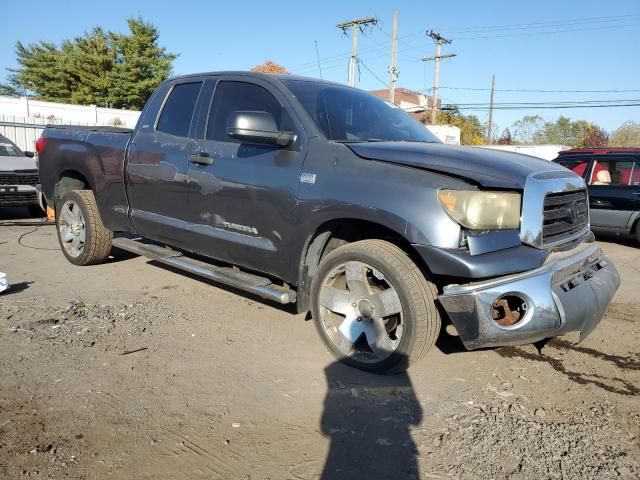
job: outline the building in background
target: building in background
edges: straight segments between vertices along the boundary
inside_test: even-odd
[[[421,92],[411,90],[404,88],[396,88],[394,103],[401,108],[411,114],[419,121],[425,113],[430,112],[433,105],[433,99],[432,97]],[[389,97],[389,89],[384,89],[382,90],[373,90],[368,92],[378,97],[388,101]],[[440,101],[438,101],[438,107],[440,107]]]
[[[451,125],[446,125],[440,124],[438,125],[425,125],[426,128],[445,144],[454,145],[460,145],[461,141],[461,131],[459,127]]]
[[[409,113],[420,122],[424,115],[430,112],[433,105],[433,97],[424,94],[424,93],[403,88],[396,88],[394,103],[399,107]],[[459,127],[448,125],[424,125],[428,130],[439,138],[443,143],[455,145],[460,145],[461,134]],[[375,90],[369,92],[374,95],[388,101],[389,95],[389,89]],[[438,99],[438,109],[442,104]]]

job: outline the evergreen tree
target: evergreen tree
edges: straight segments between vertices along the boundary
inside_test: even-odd
[[[110,76],[111,88],[109,98],[114,107],[123,108],[141,109],[149,97],[157,87],[161,83],[171,74],[173,60],[178,56],[170,53],[158,45],[159,32],[154,25],[145,22],[140,18],[127,20],[132,35],[110,34],[117,53],[114,66]]]
[[[32,93],[42,100],[65,102],[70,102],[73,85],[73,80],[69,74],[68,62],[73,46],[71,42],[66,41],[59,47],[52,43],[41,41],[35,44],[24,45],[20,42],[16,42],[16,54],[20,69],[10,69],[9,84],[13,89],[24,95]]]
[[[71,94],[71,103],[82,104],[93,104],[103,106],[109,106],[110,76],[113,69],[116,53],[110,38],[101,28],[96,28],[83,37],[75,38],[74,47],[71,52],[69,69],[75,86]]]
[[[11,70],[8,85],[3,86],[2,91],[24,95],[30,95],[43,100],[79,104],[92,104],[122,108],[141,109],[153,90],[170,75],[173,60],[177,57],[158,45],[159,32],[155,26],[139,18],[128,20],[130,34],[107,32],[98,27],[80,37],[63,41],[61,45],[43,41],[25,46],[20,42],[16,42],[16,54],[19,67]]]

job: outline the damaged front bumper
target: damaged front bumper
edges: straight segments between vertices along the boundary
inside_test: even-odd
[[[445,287],[439,299],[466,348],[471,349],[496,346],[530,343],[576,331],[580,332],[580,341],[590,334],[603,317],[610,302],[620,283],[619,275],[615,267],[594,243],[580,245],[571,251],[552,253],[541,267],[530,271],[465,285],[450,285]],[[512,325],[501,325],[494,318],[496,301],[508,297],[522,299],[524,307],[520,319]]]

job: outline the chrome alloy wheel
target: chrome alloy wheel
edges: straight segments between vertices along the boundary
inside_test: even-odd
[[[402,305],[396,289],[381,272],[366,264],[358,261],[350,261],[335,267],[323,280],[320,288],[318,300],[322,327],[331,341],[344,355],[366,363],[380,362],[390,356],[398,348],[404,329]]]
[[[75,258],[80,256],[84,250],[86,234],[85,221],[81,210],[78,204],[73,201],[69,200],[62,207],[59,214],[58,225],[60,239],[62,244],[68,255]]]

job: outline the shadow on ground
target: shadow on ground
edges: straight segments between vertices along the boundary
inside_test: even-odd
[[[495,349],[496,353],[504,358],[510,358],[519,357],[532,361],[548,363],[553,369],[571,381],[581,385],[592,385],[605,391],[627,396],[635,396],[640,394],[640,388],[624,378],[613,376],[609,377],[594,373],[575,371],[568,368],[563,359],[557,358],[543,353],[533,353],[525,349],[525,347],[508,346]],[[569,349],[592,357],[611,362],[620,369],[639,369],[639,360],[634,357],[623,357],[606,354],[597,350],[576,345],[561,339],[553,339],[549,345],[559,349]]]
[[[422,409],[417,399],[410,379],[407,373],[389,376],[371,374],[354,369],[336,361],[325,369],[327,388],[320,430],[330,439],[330,447],[321,478],[327,480],[356,479],[384,480],[393,479],[420,479],[417,457],[417,449],[410,432],[411,426],[419,424],[422,418]]]

